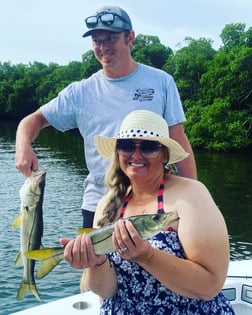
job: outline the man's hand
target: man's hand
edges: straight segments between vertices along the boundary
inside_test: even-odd
[[[27,177],[29,177],[30,176],[32,171],[37,171],[38,169],[38,160],[34,151],[33,150],[31,145],[29,144],[27,145],[20,146],[16,148],[15,165],[17,169]]]

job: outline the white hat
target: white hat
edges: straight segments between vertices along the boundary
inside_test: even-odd
[[[170,157],[169,158],[169,164],[175,163],[180,161],[186,158],[189,154],[185,152],[181,145],[177,142],[169,137],[169,133],[168,126],[165,120],[159,115],[153,112],[145,110],[138,110],[132,112],[126,116],[121,125],[118,137],[114,138],[97,135],[94,138],[95,147],[99,153],[102,157],[110,158],[112,154],[116,149],[116,143],[117,139],[139,139],[144,140],[157,141],[163,145],[168,148]]]

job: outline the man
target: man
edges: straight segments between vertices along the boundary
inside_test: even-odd
[[[38,161],[31,145],[38,135],[41,129],[50,126],[62,131],[78,128],[84,139],[85,157],[89,172],[84,184],[84,195],[82,207],[83,217],[83,226],[88,227],[92,226],[94,212],[98,201],[104,193],[104,175],[107,165],[107,160],[100,158],[94,147],[93,139],[95,135],[100,134],[106,136],[116,136],[123,118],[130,112],[137,109],[145,109],[154,111],[164,117],[168,123],[170,136],[181,144],[185,151],[189,153],[189,157],[183,161],[176,164],[179,175],[191,178],[196,178],[196,167],[193,153],[187,137],[184,132],[182,124],[185,120],[184,114],[177,88],[173,79],[170,75],[162,71],[136,62],[132,59],[130,50],[135,38],[130,18],[124,10],[115,6],[105,6],[97,11],[95,15],[87,17],[85,21],[88,30],[82,37],[91,36],[95,57],[101,64],[103,69],[94,74],[88,79],[73,83],[60,92],[58,96],[33,113],[24,118],[18,126],[16,138],[16,166],[25,176],[29,176],[31,172],[38,169]]]

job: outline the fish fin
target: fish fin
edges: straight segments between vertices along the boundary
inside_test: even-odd
[[[96,230],[97,229],[91,228],[79,228],[78,227],[77,232],[78,235],[87,234]]]
[[[62,253],[63,255],[64,248],[62,247],[55,247],[53,248],[42,248],[37,250],[33,250],[25,252],[25,254],[29,259],[38,260],[45,260],[50,258],[54,256],[56,252],[57,253]]]
[[[35,284],[36,283],[32,284],[27,283],[23,280],[20,285],[17,295],[17,300],[21,300],[30,292],[32,292],[35,297],[40,301],[41,301],[41,299],[38,291]]]
[[[23,214],[19,213],[13,222],[12,226],[14,229],[19,228],[21,228],[22,222],[22,215]]]
[[[36,279],[41,279],[44,277],[56,267],[64,258],[64,253],[63,255],[64,249],[60,248],[61,249],[57,249],[52,252],[52,256],[46,259],[41,260],[41,264],[38,269],[36,275]]]
[[[44,277],[61,262],[64,258],[64,248],[62,247],[56,247],[52,248],[47,248],[29,251],[24,254],[30,259],[39,260],[41,260],[41,264],[37,271],[36,276],[37,279],[40,279]]]
[[[15,266],[21,265],[23,261],[22,260],[22,255],[20,251],[17,255],[16,259],[14,263]]]

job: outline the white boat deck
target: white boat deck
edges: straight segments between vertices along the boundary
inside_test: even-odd
[[[228,274],[226,281],[223,288],[223,292],[231,302],[237,315],[252,315],[252,260],[244,260],[242,261],[234,261],[230,263]],[[58,300],[12,314],[13,315],[51,315],[49,314],[58,315],[73,315],[77,314],[90,315],[99,315],[99,300],[97,296],[91,292],[86,292],[86,293],[74,295],[63,299]]]
[[[76,315],[74,314],[83,315],[99,315],[99,297],[91,292],[90,291],[82,294],[75,295],[44,304],[12,314],[13,315],[53,315]]]
[[[245,260],[241,261],[234,261],[230,263],[229,267],[228,276],[226,280],[222,291],[231,302],[235,311],[236,315],[252,315],[252,260]]]

